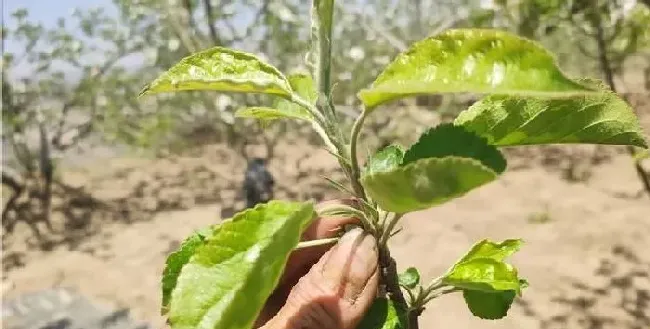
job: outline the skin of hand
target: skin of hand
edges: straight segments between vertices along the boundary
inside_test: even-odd
[[[335,245],[313,247],[294,251],[290,256],[279,285],[267,301],[253,328],[264,329],[355,329],[376,297],[379,278],[378,253],[375,238],[365,233],[358,227],[346,233]],[[358,220],[351,218],[316,218],[300,239],[306,241],[335,237],[345,224],[356,224]],[[347,200],[320,203],[317,208],[333,203],[347,203]]]

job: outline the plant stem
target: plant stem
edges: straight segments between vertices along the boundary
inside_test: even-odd
[[[320,125],[324,125],[326,123],[326,119],[316,106],[308,102],[304,99],[303,98],[298,96],[299,95],[292,94],[290,100],[291,101],[303,107],[309,111]]]
[[[394,228],[399,221],[403,215],[404,214],[395,214],[395,215],[388,223],[384,229],[381,237],[380,242],[381,245],[385,245],[387,242]]]
[[[349,178],[355,195],[363,202],[369,204],[365,191],[360,182],[360,169],[358,161],[357,149],[359,136],[367,114],[367,110],[362,111],[352,127],[350,142],[348,147],[336,118],[334,107],[331,101],[331,87],[330,83],[331,67],[331,41],[332,19],[334,0],[314,0],[312,6],[312,34],[311,61],[312,71],[318,91],[318,98],[315,106],[308,107],[314,114],[318,121],[313,126],[320,128],[317,132],[319,133],[333,153],[337,154],[342,169]],[[377,239],[379,252],[379,262],[381,270],[381,282],[392,300],[400,307],[407,310],[408,306],[400,288],[395,260],[391,257],[386,242],[395,224],[401,216],[396,216],[387,228],[389,232],[377,229],[378,221],[376,208],[371,209],[364,209],[364,218],[373,225],[363,224]],[[416,315],[409,321],[411,329],[418,328],[417,319],[418,314],[408,313]]]
[[[419,317],[423,310],[424,309],[418,310],[413,310],[409,311],[408,316],[408,329],[419,329]]]
[[[316,122],[312,122],[312,126],[313,128],[321,138],[329,151],[335,153],[333,154],[338,154],[339,150],[322,127]]]
[[[316,240],[299,242],[295,249],[301,249],[318,246],[326,245],[334,243],[338,241],[340,239],[337,237],[333,238],[329,238]]]
[[[379,247],[379,261],[383,271],[382,276],[382,282],[385,286],[388,293],[389,293],[390,297],[397,305],[405,310],[408,310],[408,305],[406,301],[399,285],[396,262],[391,256],[387,246],[384,245]]]
[[[367,111],[364,109],[358,117],[354,123],[351,134],[350,143],[350,149],[351,175],[351,179],[353,186],[353,188],[359,197],[366,199],[365,191],[359,181],[360,177],[360,168],[358,162],[357,149],[359,136],[363,125],[367,115]]]
[[[359,219],[362,223],[365,230],[373,233],[377,230],[374,222],[368,218],[367,214],[360,210],[349,206],[333,205],[331,206],[327,206],[319,210],[319,216],[329,217],[339,215],[343,215],[347,217],[354,217]]]
[[[381,281],[390,297],[399,307],[408,310],[408,304],[400,288],[396,262],[391,256],[387,245],[387,241],[394,227],[402,216],[402,214],[396,214],[386,227],[381,227],[377,232],[378,236],[379,260],[380,266],[382,270]],[[349,153],[350,159],[350,179],[354,190],[358,197],[366,202],[368,201],[364,188],[360,183],[360,167],[358,163],[358,158],[357,151],[359,136],[368,112],[364,109],[354,123],[351,133]],[[409,329],[419,329],[418,319],[420,312],[409,312]]]
[[[443,275],[432,280],[429,284],[424,290],[422,294],[422,298],[425,299],[434,291],[437,289],[441,288],[445,285],[442,283],[443,277],[445,275]]]
[[[331,91],[331,38],[334,0],[314,0],[312,6],[312,51],[314,56],[313,60],[316,61],[315,74],[314,78],[319,92],[318,99],[318,103],[327,118],[332,121],[335,119],[334,112],[329,103]]]
[[[432,300],[438,297],[448,294],[458,292],[463,290],[459,288],[453,288],[451,289],[443,290],[438,292],[434,294],[431,294],[422,300],[421,305],[423,306],[425,305]]]

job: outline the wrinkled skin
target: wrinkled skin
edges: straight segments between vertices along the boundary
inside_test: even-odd
[[[261,329],[355,329],[371,305],[376,296],[379,278],[376,240],[357,227],[344,235],[336,245],[321,246],[298,250],[291,254],[285,271],[277,288],[268,300],[254,327]],[[356,219],[326,218],[317,218],[301,237],[303,241],[335,237],[344,225],[357,223]]]

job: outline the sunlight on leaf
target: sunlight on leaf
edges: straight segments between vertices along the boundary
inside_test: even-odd
[[[209,90],[225,92],[250,93],[262,93],[288,97],[293,93],[288,81],[278,69],[264,62],[252,54],[221,47],[215,47],[187,56],[143,89],[139,96],[156,93],[195,90]]]
[[[500,243],[496,243],[486,239],[484,239],[473,246],[468,253],[461,258],[458,262],[459,263],[479,258],[489,258],[498,261],[503,261],[504,259],[518,251],[523,243],[523,240],[519,239],[509,239]]]
[[[295,73],[288,76],[288,80],[295,93],[311,104],[315,104],[318,96],[318,93],[312,77],[307,73]]]
[[[536,42],[500,30],[478,29],[450,29],[438,35],[419,41],[389,64],[368,89],[361,90],[358,96],[369,110],[383,103],[418,94],[445,93],[480,93],[562,97],[593,92],[591,88],[582,85],[572,80],[560,71],[552,54]]]
[[[301,120],[312,121],[313,117],[311,113],[303,107],[293,102],[286,99],[279,99],[275,102],[273,107],[255,107],[243,108],[236,111],[235,116],[242,118],[252,118],[266,121],[270,121],[279,119],[288,118]],[[313,80],[309,74],[300,73],[291,75],[288,78],[291,86],[297,96],[302,98],[308,103],[315,104],[317,96]]]
[[[235,112],[235,116],[239,118],[252,118],[262,120],[273,120],[286,118],[290,118],[308,121],[312,119],[310,115],[300,112],[292,112],[280,109],[281,108],[259,107],[249,107],[240,109]]]
[[[517,275],[517,271],[512,265],[489,258],[476,258],[469,261],[456,264],[453,268],[443,279],[443,283],[459,288],[472,290],[476,290],[488,292],[510,290],[515,290],[518,294],[521,290],[520,282]]]
[[[456,118],[454,124],[461,126],[487,139],[491,145],[506,146],[543,144],[578,143],[647,146],[642,129],[632,108],[622,99],[613,92],[603,91],[602,93],[563,99],[551,99],[494,95],[485,98],[475,103]]]
[[[170,254],[167,259],[165,268],[163,272],[162,285],[162,314],[166,314],[168,310],[168,306],[172,291],[175,288],[178,277],[183,266],[190,260],[196,249],[204,243],[205,237],[208,232],[197,232],[188,238],[183,242],[178,250]]]
[[[399,283],[400,285],[409,289],[413,289],[414,288],[419,284],[420,280],[420,275],[417,269],[413,267],[409,267],[404,273],[399,274]]]
[[[485,139],[452,124],[442,124],[423,133],[419,140],[405,152],[399,164],[402,150],[391,146],[374,155],[370,160],[368,168],[361,177],[361,182],[368,194],[384,210],[401,213],[425,209],[463,195],[468,192],[492,181],[506,169],[506,161],[501,153],[493,146],[489,145]]]
[[[240,213],[216,226],[211,234],[205,237],[204,243],[196,248],[190,259],[182,268],[169,303],[169,321],[173,329],[205,328],[218,329],[250,329],[266,300],[274,289],[284,269],[288,256],[298,243],[304,230],[315,216],[312,204],[277,201],[272,201]]]
[[[507,257],[518,251],[523,243],[522,239],[509,239],[498,243],[485,239],[475,244],[444,276],[443,283],[462,289],[465,301],[472,314],[483,319],[499,319],[506,315],[515,297],[521,295],[521,291],[528,286],[527,281],[519,278],[516,269],[509,264],[503,262]]]

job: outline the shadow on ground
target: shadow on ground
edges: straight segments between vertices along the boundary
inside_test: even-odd
[[[558,312],[549,316],[535,310],[535,305],[523,300],[517,300],[525,315],[539,320],[540,328],[545,329],[577,328],[592,329],[612,328],[623,329],[645,329],[650,328],[650,264],[642,262],[631,250],[621,245],[617,245],[612,248],[608,257],[603,258],[594,273],[602,284],[594,284],[588,285],[576,279],[566,279],[564,292],[550,299]],[[616,313],[620,315],[615,317],[611,313]]]

